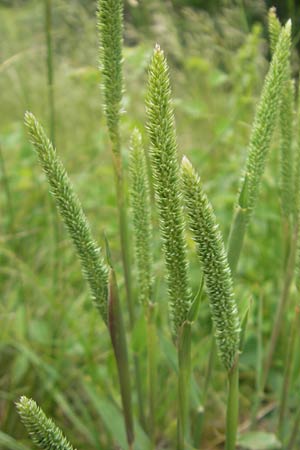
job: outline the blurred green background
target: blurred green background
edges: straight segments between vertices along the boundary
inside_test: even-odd
[[[23,127],[23,112],[30,110],[49,128],[44,2],[40,0],[1,0],[0,5],[0,264],[1,299],[0,306],[0,449],[31,449],[25,430],[16,415],[14,403],[22,393],[33,398],[56,420],[79,450],[111,448],[113,439],[122,442],[124,434],[120,411],[116,371],[106,331],[89,300],[87,288],[81,277],[80,267],[64,230],[60,227],[59,249],[55,251],[53,225],[56,219],[48,188]],[[260,0],[219,1],[183,0],[127,0],[125,4],[124,59],[125,89],[122,129],[125,169],[127,165],[128,144],[131,131],[136,125],[144,135],[146,144],[144,99],[149,58],[156,41],[164,48],[170,65],[180,155],[187,154],[198,169],[216,212],[223,234],[227,237],[255,108],[270,58],[267,40],[267,8],[275,4],[281,21],[293,18],[293,70],[297,78],[300,8],[296,1],[267,2]],[[56,146],[83,203],[95,235],[102,246],[104,230],[112,246],[113,257],[119,272],[119,284],[123,291],[120,261],[116,205],[108,137],[105,124],[99,74],[96,23],[96,2],[91,0],[53,0],[53,45]],[[260,356],[257,351],[260,339],[267,340],[272,326],[272,318],[281,283],[282,259],[278,167],[278,139],[274,139],[270,160],[264,178],[259,204],[244,247],[236,288],[241,310],[248,299],[253,299],[245,352],[241,361],[241,421],[247,418],[256,381],[256,371]],[[166,449],[176,430],[176,378],[173,370],[175,355],[170,338],[163,265],[155,217],[155,289],[158,306],[159,366],[159,406],[157,414],[160,431],[158,439]],[[209,392],[208,416],[205,427],[206,448],[215,449],[224,423],[226,376],[217,364]],[[208,306],[204,303],[194,331],[193,361],[200,394],[193,402],[201,404],[201,392],[209,348],[211,327]],[[270,382],[270,403],[280,387],[285,340],[277,350]],[[144,362],[145,347],[142,317],[129,342]],[[192,283],[196,292],[199,281],[199,267],[193,255],[193,244],[189,240]],[[258,304],[263,301],[264,323],[258,331]],[[261,427],[272,429],[272,415]],[[17,438],[28,447],[15,447]],[[58,264],[58,277],[52,274]]]

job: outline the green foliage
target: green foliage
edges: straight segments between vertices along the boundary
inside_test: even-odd
[[[151,150],[150,154],[154,180],[155,193],[158,207],[168,279],[168,286],[172,316],[174,324],[174,332],[178,335],[178,329],[186,319],[190,303],[190,292],[188,286],[186,247],[184,236],[184,221],[180,191],[179,165],[177,158],[177,145],[173,110],[171,99],[170,83],[167,62],[163,52],[157,44],[153,54],[149,70],[148,89],[146,101],[147,111],[147,126],[151,144]]]
[[[47,177],[50,186],[51,192],[55,199],[60,213],[73,242],[81,261],[83,272],[89,284],[93,300],[96,306],[99,310],[104,321],[107,323],[107,294],[108,272],[99,248],[96,244],[92,236],[90,228],[79,201],[74,192],[72,185],[62,164],[56,152],[41,126],[32,114],[28,112],[25,115],[25,123],[29,133],[30,139],[34,146],[38,156],[41,165]]]
[[[42,450],[73,450],[72,445],[67,440],[59,428],[54,423],[51,419],[48,419],[44,413],[33,400],[22,396],[17,404],[17,409],[26,428],[34,443]]]
[[[102,86],[104,91],[105,101],[105,109],[107,121],[113,152],[120,153],[120,145],[119,124],[123,86],[122,71],[122,34],[123,28],[122,24],[123,8],[123,4],[122,0],[99,0],[98,7],[98,25],[100,44],[100,68],[103,79]]]
[[[151,250],[152,232],[151,220],[150,197],[149,183],[146,162],[146,158],[144,152],[141,135],[136,128],[131,136],[130,165],[130,177],[131,185],[130,196],[134,230],[135,248],[138,285],[138,299],[145,305],[152,301],[152,254]]]
[[[47,123],[46,46],[35,45],[43,31],[43,1],[14,2],[15,8],[1,8],[1,68],[2,113],[0,121],[1,161],[0,161],[1,359],[3,363],[0,370],[1,401],[1,446],[13,449],[30,447],[13,405],[21,390],[29,388],[31,397],[43,399],[43,406],[80,450],[128,448],[129,409],[127,409],[127,429],[124,427],[124,403],[132,398],[135,438],[133,449],[160,448],[173,449],[176,440],[176,421],[180,420],[182,437],[187,442],[179,448],[214,448],[223,446],[223,417],[225,416],[225,374],[223,368],[213,363],[216,350],[210,343],[212,341],[208,302],[198,300],[199,314],[191,315],[180,329],[176,348],[169,340],[165,279],[162,276],[163,257],[150,262],[156,285],[151,294],[154,304],[142,309],[135,301],[132,310],[135,318],[131,325],[127,298],[126,273],[121,274],[119,231],[114,216],[117,203],[127,209],[127,163],[131,169],[131,155],[127,154],[130,133],[135,126],[143,133],[145,70],[154,40],[161,42],[170,62],[176,107],[178,146],[193,159],[208,181],[207,187],[217,212],[221,227],[228,234],[240,168],[249,138],[249,126],[268,64],[265,39],[265,21],[260,19],[266,13],[263,0],[227,5],[210,14],[202,10],[185,8],[179,11],[172,7],[172,2],[125,2],[125,44],[123,52],[126,63],[122,64],[122,53],[108,63],[106,77],[102,58],[113,54],[111,35],[107,28],[99,23],[101,43],[101,73],[94,67],[98,39],[95,39],[95,19],[81,1],[53,0],[53,54],[55,81],[56,140],[80,198],[85,199],[85,210],[98,236],[103,228],[111,246],[111,259],[115,263],[120,305],[111,299],[110,303],[114,328],[109,329],[115,347],[112,351],[107,330],[86,300],[86,291],[73,250],[62,234],[59,242],[59,282],[54,290],[50,274],[53,261],[52,217],[45,186],[34,163],[34,156],[23,132],[23,109],[34,110],[43,123]],[[234,448],[235,428],[238,420],[236,404],[240,399],[241,418],[248,418],[252,400],[265,399],[252,380],[260,380],[262,361],[274,323],[274,311],[282,282],[282,242],[278,196],[273,195],[277,180],[277,155],[273,151],[266,167],[261,202],[257,202],[257,216],[248,229],[244,255],[241,259],[237,274],[233,268],[232,275],[236,279],[235,294],[242,311],[249,298],[254,298],[247,321],[242,321],[244,348],[240,363],[241,395],[238,395],[238,369],[229,386],[233,414],[229,414],[230,444]],[[271,398],[275,403],[283,380],[284,353],[286,353],[286,334],[281,331],[268,378],[267,408]],[[284,424],[284,449],[296,414],[294,400],[298,391],[299,356],[294,352],[294,366]],[[186,241],[190,256],[189,277],[194,294],[201,283],[197,256],[189,235]],[[101,22],[119,24],[122,29],[122,2],[100,2],[105,13]],[[246,233],[245,217],[248,220],[248,176],[239,197],[240,214],[236,231]],[[147,414],[147,426],[137,415],[139,402],[133,364],[138,360],[142,372],[141,397]],[[123,314],[126,335],[130,344],[129,363],[122,366],[124,335],[117,324]],[[272,445],[264,436],[245,436],[244,447]],[[276,411],[265,417],[259,428],[275,431]],[[97,92],[99,82],[103,87],[106,114],[101,114]],[[112,194],[111,155],[118,185],[117,195]],[[289,330],[291,312],[288,304],[280,320]],[[137,243],[135,225],[127,242],[129,253]],[[127,259],[132,270],[134,285],[138,287],[138,259],[135,266]],[[150,249],[159,256],[159,242],[151,236]],[[126,93],[122,100],[123,75],[115,76],[118,66],[126,79]],[[257,301],[263,299],[263,324],[261,311],[257,314]],[[107,107],[106,92],[115,103],[115,108]],[[256,26],[251,29],[250,8],[255,15]],[[287,81],[282,83],[279,113]],[[191,395],[189,389],[189,371],[192,367]],[[129,112],[121,118],[122,103]],[[292,284],[290,301],[297,295]],[[117,380],[120,373],[122,400]],[[110,140],[107,137],[105,121],[108,122]],[[277,141],[269,148],[277,150]],[[124,162],[123,183],[121,154]],[[106,42],[101,36],[106,28]],[[146,311],[146,322],[140,313]],[[293,61],[293,76],[297,61]],[[295,175],[295,195],[298,178]],[[295,206],[295,225],[298,219]],[[106,151],[111,146],[113,155]]]
[[[203,267],[213,321],[215,326],[216,339],[220,357],[226,369],[230,370],[233,366],[237,357],[239,346],[239,341],[240,325],[236,303],[234,298],[232,280],[222,237],[211,205],[206,195],[203,190],[199,177],[186,157],[184,157],[182,163],[182,175],[184,190],[184,195],[190,226],[197,248],[197,253]]]

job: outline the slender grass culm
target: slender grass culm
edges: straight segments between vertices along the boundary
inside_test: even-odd
[[[55,108],[54,81],[54,72],[53,49],[53,4],[52,0],[44,0],[45,20],[45,28],[46,50],[47,83],[48,105],[48,112],[49,134],[51,142],[55,145],[56,131]],[[53,255],[53,289],[58,292],[59,288],[60,260],[59,255],[60,233],[59,219],[55,208],[51,202],[51,206],[53,229],[54,248]]]

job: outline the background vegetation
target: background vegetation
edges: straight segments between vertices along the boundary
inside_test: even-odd
[[[15,410],[14,403],[21,394],[33,397],[68,434],[79,450],[112,448],[112,441],[124,442],[125,437],[118,399],[117,377],[108,337],[103,325],[88,300],[88,292],[82,279],[79,264],[63,228],[59,226],[59,247],[54,246],[55,210],[45,182],[23,127],[24,110],[32,110],[48,128],[49,119],[44,8],[41,0],[13,1],[1,0],[0,5],[0,89],[1,95],[0,118],[0,271],[1,289],[0,316],[0,440],[3,450],[31,448],[17,446],[13,438],[30,445]],[[266,19],[269,2],[256,1],[142,1],[128,0],[125,5],[125,69],[126,91],[122,127],[125,157],[128,153],[129,137],[135,125],[144,133],[145,112],[144,105],[147,66],[155,41],[163,47],[170,63],[180,153],[186,153],[199,171],[214,208],[224,236],[228,235],[241,169],[244,165],[254,111],[270,56],[267,41]],[[112,254],[117,270],[121,269],[115,196],[108,138],[103,113],[98,66],[98,49],[94,1],[53,0],[53,25],[55,120],[55,141],[60,155],[83,202],[95,235],[102,243],[104,230],[112,246]],[[262,366],[262,354],[271,332],[276,304],[281,289],[284,258],[279,191],[279,164],[278,139],[274,139],[258,206],[246,240],[240,263],[235,291],[239,301],[252,299],[244,352],[241,358],[241,425],[249,429],[248,416],[255,396],[259,395],[257,382]],[[163,264],[155,225],[155,297],[158,303],[159,375],[157,384],[161,406],[156,413],[161,434],[158,438],[161,448],[168,448],[168,438],[174,435],[176,428],[175,401],[176,377],[172,374],[177,355],[171,344]],[[283,331],[275,355],[261,412],[263,417],[255,429],[275,430],[275,410],[280,394],[289,327],[298,298],[293,285],[289,312],[283,318]],[[226,376],[217,360],[207,395],[208,410],[204,428],[204,448],[214,449],[223,444]],[[198,362],[194,373],[202,393],[208,364],[211,328],[208,306],[204,301],[194,333],[193,360]],[[295,2],[277,1],[280,19],[294,18],[294,41],[293,72],[298,70],[298,7]],[[289,417],[293,417],[298,402],[300,353],[293,363]],[[143,320],[139,319],[130,342],[143,365],[145,349]],[[201,394],[194,390],[194,418],[196,423],[202,401]],[[199,268],[195,258],[192,267],[194,291],[199,285]],[[274,443],[260,448],[277,448]]]

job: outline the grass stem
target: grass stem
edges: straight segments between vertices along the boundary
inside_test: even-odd
[[[49,118],[49,136],[54,148],[55,146],[56,131],[55,114],[54,82],[53,50],[52,33],[52,0],[44,0],[45,12],[45,33],[47,54],[46,55],[47,77],[48,104]],[[59,264],[59,253],[60,231],[58,216],[55,206],[51,203],[53,234],[54,245],[53,252],[53,287],[56,294],[59,290],[59,275],[60,271]]]
[[[0,145],[0,167],[2,176],[2,180],[3,188],[5,196],[7,210],[8,224],[8,228],[7,232],[13,235],[15,230],[14,231],[15,226],[14,224],[15,220],[14,215],[14,211],[12,197],[11,193],[9,180],[6,168],[5,159],[4,160],[3,150],[1,144]]]
[[[284,367],[285,367],[284,374],[279,410],[279,420],[278,427],[279,437],[282,442],[284,434],[284,424],[286,412],[289,390],[290,389],[291,375],[294,358],[293,359],[295,349],[297,325],[299,324],[299,309],[297,306],[295,313],[289,338],[285,362]]]
[[[293,278],[295,266],[296,252],[296,245],[298,234],[298,225],[297,223],[294,229],[288,262],[281,296],[278,303],[272,332],[269,346],[265,362],[263,374],[262,379],[262,393],[264,390],[267,382],[269,371],[271,367],[274,353],[276,346],[280,333],[283,322],[284,312],[289,299],[290,289]]]
[[[190,387],[191,365],[191,323],[186,320],[181,327],[178,339],[178,363],[179,367],[178,388],[178,431],[177,450],[182,450],[186,448],[186,443],[188,438],[189,424],[188,411]]]
[[[157,369],[156,362],[156,335],[155,312],[155,305],[152,303],[148,303],[147,328],[148,350],[148,378],[149,400],[149,416],[148,429],[151,441],[152,447],[150,448],[155,449],[155,430],[156,426],[155,422],[156,410],[156,386],[157,382],[156,375],[157,374],[156,369]]]
[[[300,406],[296,412],[295,419],[291,434],[290,438],[287,445],[286,450],[294,450],[297,439],[299,433],[300,425]]]
[[[225,450],[235,450],[238,425],[239,399],[239,373],[238,358],[236,362],[228,374],[229,389],[228,394],[227,412],[226,421],[226,439]]]
[[[127,209],[124,191],[125,188],[124,183],[121,156],[121,152],[112,151],[113,163],[115,174],[117,199],[119,219],[120,238],[122,259],[125,283],[127,305],[129,316],[130,330],[133,330],[135,323],[135,316],[133,304],[131,267],[130,260],[130,250],[128,236],[128,226]],[[135,377],[138,400],[138,405],[140,422],[144,429],[146,429],[146,422],[143,397],[141,375],[140,364],[137,356],[134,354],[134,365]]]
[[[131,389],[129,365],[125,330],[123,320],[118,291],[114,270],[110,269],[109,284],[109,328],[112,344],[114,351],[117,365],[123,408],[124,419],[129,449],[131,449],[134,441],[134,433],[133,418],[131,398]]]

